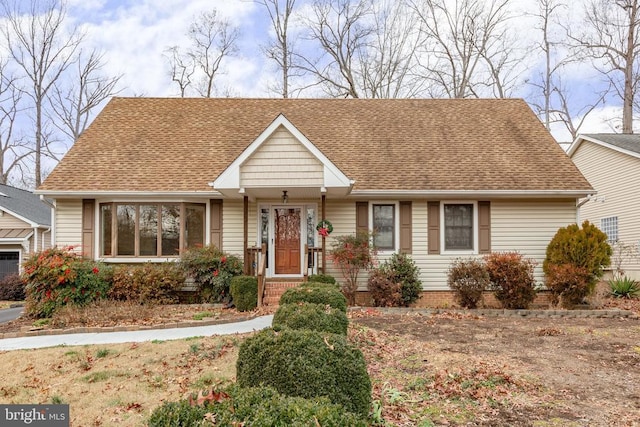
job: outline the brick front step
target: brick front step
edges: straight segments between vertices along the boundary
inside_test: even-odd
[[[263,304],[267,306],[274,307],[278,306],[279,301],[282,295],[287,289],[297,287],[301,284],[301,281],[289,281],[287,282],[267,282],[265,285],[265,291],[263,299]]]

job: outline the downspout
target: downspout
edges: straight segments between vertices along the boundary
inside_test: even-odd
[[[43,250],[47,249],[46,247],[46,243],[45,234],[47,233],[51,233],[51,227],[48,228],[42,232],[42,241],[41,246],[42,246],[41,250]]]
[[[581,201],[577,202],[576,207],[576,224],[579,225],[580,223],[580,210],[581,206],[582,206],[594,198],[595,194],[596,193],[592,194],[588,194],[586,198]]]
[[[39,233],[38,226],[34,226],[33,228],[34,234],[34,239],[33,252],[36,252],[38,249],[38,235]]]

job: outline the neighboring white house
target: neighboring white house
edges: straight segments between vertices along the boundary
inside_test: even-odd
[[[595,196],[580,201],[579,216],[581,221],[588,220],[596,225],[607,234],[609,241],[614,247],[614,262],[616,257],[615,253],[622,247],[626,247],[629,251],[624,258],[622,267],[629,276],[640,280],[640,135],[628,134],[584,134],[578,136],[567,152],[573,161],[597,192]]]
[[[51,244],[51,207],[31,192],[5,185],[0,184],[0,279],[19,272],[19,267],[24,258],[31,253],[49,248]]]
[[[538,261],[537,278],[542,281],[541,265],[549,242],[559,228],[576,221],[576,203],[594,190],[522,99],[475,100],[250,99],[113,98],[36,192],[54,200],[54,244],[78,246],[89,257],[110,262],[140,262],[176,259],[184,248],[209,243],[244,258],[250,268],[255,246],[267,245],[267,277],[278,281],[302,277],[307,271],[305,247],[311,248],[318,268],[341,279],[327,254],[336,235],[354,234],[358,230],[376,230],[376,242],[382,259],[395,252],[408,252],[419,267],[427,300],[447,291],[446,276],[451,261],[458,257],[475,256],[495,251],[518,251]],[[333,223],[333,233],[327,238],[317,235],[316,226],[323,218]]]

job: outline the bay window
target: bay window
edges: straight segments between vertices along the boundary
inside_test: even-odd
[[[180,203],[114,203],[105,203],[100,205],[100,257],[168,257],[180,255],[181,251],[188,248],[203,245],[205,241],[205,213],[206,209],[204,204]]]

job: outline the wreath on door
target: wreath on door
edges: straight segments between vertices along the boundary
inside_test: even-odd
[[[326,237],[329,235],[333,232],[333,227],[330,221],[326,220],[322,220],[317,224],[316,229],[321,237]]]

